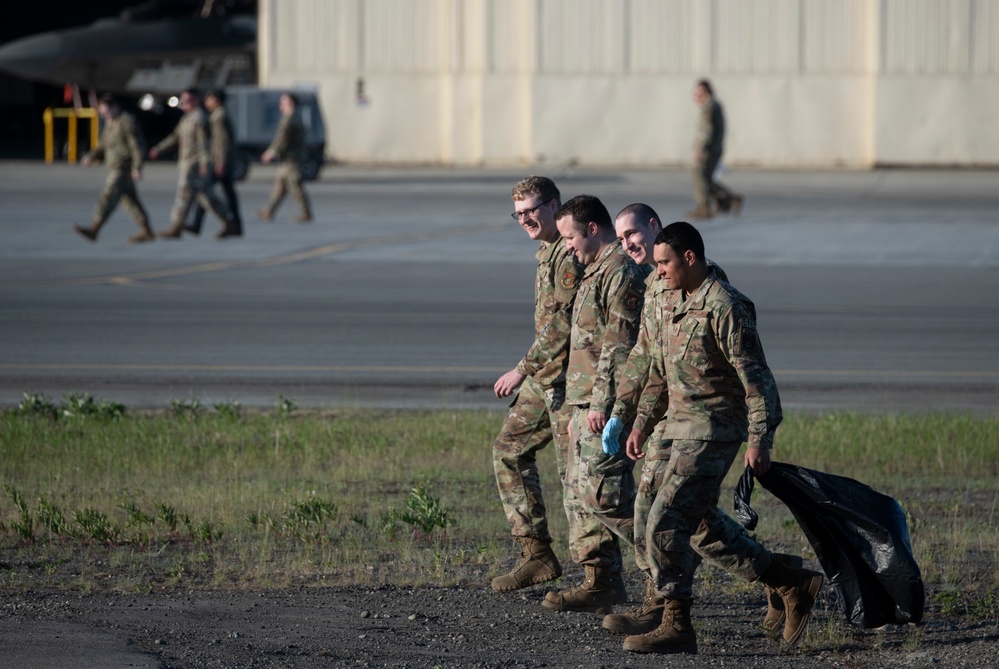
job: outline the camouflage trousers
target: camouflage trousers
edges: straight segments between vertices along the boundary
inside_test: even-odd
[[[546,509],[537,466],[537,454],[549,444],[555,442],[555,457],[560,479],[564,485],[568,442],[569,408],[564,405],[564,383],[545,389],[529,376],[521,386],[509,410],[500,432],[493,444],[493,464],[500,499],[514,537],[528,537],[551,542]],[[567,506],[565,512],[571,529],[573,525],[573,514]]]
[[[311,217],[311,210],[309,201],[302,184],[301,169],[297,162],[285,161],[279,165],[276,178],[265,211],[272,216],[287,194],[290,193],[300,209],[301,217]]]
[[[592,432],[587,425],[588,406],[575,407],[569,429],[569,450],[565,490],[565,496],[580,508],[578,532],[570,538],[570,549],[576,562],[583,565],[608,566],[618,569],[621,561],[620,539],[633,542],[635,487],[633,472],[633,461],[626,457],[623,446],[616,455],[610,456],[603,451],[601,434]]]
[[[672,599],[691,599],[693,574],[700,557],[745,580],[757,580],[770,566],[771,553],[717,507],[722,482],[740,449],[741,442],[715,442],[691,440],[664,440],[660,438],[648,447],[635,506],[636,562],[657,586],[659,594]]]
[[[201,177],[198,166],[197,164],[187,167],[181,166],[177,194],[171,212],[171,224],[178,230],[184,223],[195,201],[204,208],[210,211],[223,222],[227,222],[231,215],[228,209],[217,196],[212,188],[213,182],[209,177]]]
[[[709,210],[712,201],[717,201],[720,210],[728,211],[734,194],[720,182],[715,180],[715,174],[721,158],[721,153],[713,152],[705,152],[696,163],[693,170],[695,204],[698,209]]]
[[[103,225],[120,202],[126,211],[144,231],[149,227],[148,215],[138,197],[135,184],[129,171],[121,170],[110,170],[108,174],[94,211],[92,221],[98,228]]]

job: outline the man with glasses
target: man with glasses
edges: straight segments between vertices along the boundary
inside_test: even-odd
[[[567,458],[569,409],[565,404],[565,378],[573,303],[583,269],[561,239],[554,217],[561,204],[559,190],[550,178],[531,176],[517,183],[512,191],[515,212],[511,214],[532,240],[540,242],[535,288],[535,339],[527,353],[515,368],[500,377],[493,387],[498,398],[508,397],[519,389],[493,447],[494,466],[499,494],[515,540],[521,545],[522,556],[511,572],[493,579],[491,586],[498,592],[507,592],[557,579],[563,571],[553,551],[536,460],[538,452],[554,440],[558,471],[564,485]],[[571,551],[578,524],[575,517],[576,501],[567,495],[564,502],[569,528]],[[618,597],[627,598],[618,569],[616,590]]]

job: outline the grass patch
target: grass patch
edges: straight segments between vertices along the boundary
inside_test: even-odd
[[[497,496],[490,449],[504,414],[493,411],[352,411],[333,414],[301,411],[283,397],[272,411],[244,411],[234,400],[207,409],[193,397],[157,414],[126,412],[123,407],[79,395],[67,397],[61,409],[41,396],[26,396],[23,405],[0,416],[0,589],[54,588],[145,592],[160,587],[275,587],[293,583],[354,584],[480,584],[508,568],[515,555]],[[899,500],[908,513],[913,546],[927,585],[930,609],[996,621],[999,575],[999,419],[956,415],[789,415],[778,436],[775,459],[856,478]],[[791,513],[759,486],[752,502],[762,518],[757,533],[771,549],[813,556]],[[566,556],[566,529],[553,454],[539,458],[557,552]],[[724,572],[702,569],[699,587],[735,587]],[[741,471],[731,472],[721,507],[731,510],[731,489]]]

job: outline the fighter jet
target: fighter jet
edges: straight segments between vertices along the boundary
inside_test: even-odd
[[[219,87],[234,84],[252,84],[256,82],[255,57],[257,25],[255,0],[154,0],[123,11],[119,17],[101,19],[88,26],[42,33],[13,41],[0,47],[0,70],[27,79],[121,94],[154,94],[173,95],[189,87]]]

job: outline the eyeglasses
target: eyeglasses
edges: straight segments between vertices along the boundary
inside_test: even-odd
[[[551,198],[548,200],[544,201],[532,208],[528,209],[518,212],[514,212],[510,214],[511,218],[518,221],[522,218],[530,217],[539,209],[553,200],[555,198]]]

